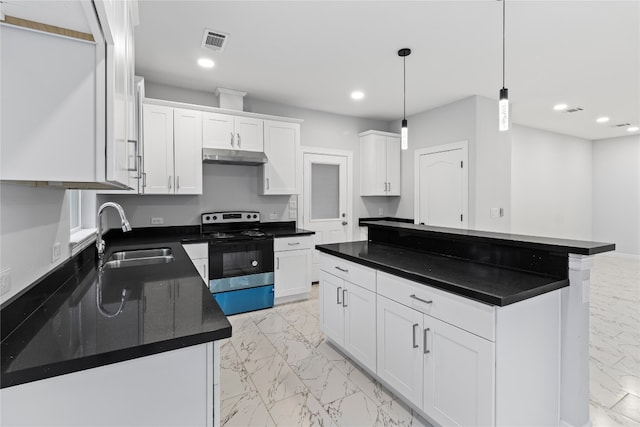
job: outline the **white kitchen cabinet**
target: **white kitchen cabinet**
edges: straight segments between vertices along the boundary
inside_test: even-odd
[[[198,271],[199,274],[205,283],[205,284],[209,284],[208,271],[208,243],[193,243],[191,244],[184,244],[183,247],[185,251]]]
[[[1,389],[0,398],[3,405],[0,420],[1,425],[21,426],[48,425],[81,426],[105,425],[112,426],[214,426],[214,417],[219,417],[220,400],[213,397],[215,387],[214,376],[220,369],[214,365],[219,345],[210,342],[124,361]]]
[[[422,348],[423,314],[417,311],[382,296],[377,296],[377,375],[405,398],[418,407],[422,407],[423,399],[423,355]]]
[[[385,132],[373,131],[368,131],[359,134],[360,138],[360,196],[401,196],[401,191],[400,183],[401,157],[400,139],[399,135]]]
[[[198,111],[174,108],[164,106],[144,103],[143,108],[143,143],[144,149],[143,166],[143,194],[202,194],[202,178],[201,127],[202,113]]]
[[[264,120],[264,151],[269,161],[260,168],[262,173],[259,183],[259,194],[264,195],[289,195],[298,193],[296,182],[297,160],[297,156],[300,144],[300,125],[297,123]]]
[[[262,152],[264,148],[263,120],[257,118],[209,112],[205,112],[203,116],[202,131],[204,148],[212,148],[233,150],[252,151]]]
[[[73,2],[67,6],[81,9],[72,16],[83,16],[88,20],[79,27],[91,29],[93,40],[87,40],[86,34],[59,31],[51,27],[42,32],[21,27],[0,24],[2,74],[0,84],[2,88],[1,106],[2,114],[0,179],[4,181],[27,182],[41,182],[68,188],[123,188],[128,185],[126,165],[126,141],[122,137],[116,142],[112,117],[107,114],[115,96],[116,87],[108,81],[110,67],[113,63],[113,40],[108,37],[111,22],[98,13],[103,2],[96,1],[96,9],[88,2]],[[42,23],[60,26],[61,22],[55,21],[60,11],[52,9],[47,15],[48,4],[21,2],[19,7],[12,8],[11,15],[20,19],[23,12],[29,20],[33,8],[40,8],[38,15]],[[130,8],[130,2],[119,2],[124,20],[124,12]],[[119,28],[131,30],[132,21],[119,23]],[[123,66],[132,57],[118,57]],[[73,18],[64,22],[73,27]]]
[[[423,384],[424,390],[422,406],[423,411],[441,425],[481,426],[494,424],[494,380],[495,372],[494,343],[432,317],[424,315],[424,320],[420,349],[424,355],[423,367]]]
[[[320,323],[325,334],[333,341],[340,346],[362,365],[372,372],[376,372],[376,293],[370,290],[372,284],[370,279],[363,283],[364,287],[346,280],[333,274],[331,270],[321,263],[320,282],[320,306],[321,310]],[[375,290],[375,272],[373,286]]]
[[[302,236],[274,238],[274,302],[275,304],[308,298],[311,290],[311,269],[312,247],[313,242],[311,234]]]

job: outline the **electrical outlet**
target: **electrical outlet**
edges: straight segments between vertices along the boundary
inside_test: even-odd
[[[279,215],[277,213],[273,212],[272,212],[270,213],[269,214],[269,219],[271,220],[275,220],[279,219]]]
[[[1,272],[0,275],[0,295],[3,295],[9,292],[11,288],[11,269],[7,268]]]
[[[56,241],[52,247],[52,263],[53,263],[60,259],[61,255],[61,243]]]
[[[163,225],[164,221],[162,217],[152,217],[151,220],[151,224],[154,225]]]

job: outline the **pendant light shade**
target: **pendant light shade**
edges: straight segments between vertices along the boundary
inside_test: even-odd
[[[411,50],[408,48],[403,48],[398,51],[398,56],[403,57],[403,116],[401,132],[401,150],[408,150],[408,130],[406,116],[406,56],[411,55]]]
[[[502,0],[503,9],[502,24],[502,69],[503,85],[499,92],[499,131],[505,131],[509,129],[509,109],[508,90],[505,86],[505,12],[506,0]]]

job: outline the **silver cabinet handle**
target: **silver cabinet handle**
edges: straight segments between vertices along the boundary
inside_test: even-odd
[[[335,266],[335,269],[339,269],[337,270],[341,271],[345,273],[348,273],[349,270],[348,269],[344,269],[337,266]]]
[[[337,299],[336,303],[339,305],[341,304],[340,297],[340,295],[342,287],[338,287],[337,290]]]
[[[420,298],[415,295],[416,294],[412,294],[411,293],[410,298],[412,298],[426,304],[431,304],[434,302],[431,300],[427,300],[429,301]]]
[[[385,181],[384,186],[384,191],[387,192],[387,184]]]
[[[427,349],[427,334],[429,330],[430,332],[430,328],[426,328],[423,332],[423,353],[426,354],[430,353],[430,350]]]
[[[180,186],[180,183],[179,176],[176,176],[176,190],[179,190]]]
[[[388,182],[388,190],[386,191],[391,192],[391,184],[392,183]]]
[[[343,289],[342,294],[343,300],[342,305],[343,307],[347,307],[346,300],[346,296],[347,290],[345,289]]]
[[[207,269],[208,263],[206,262],[204,263],[203,264],[204,278],[205,282],[208,282],[208,271],[207,273],[208,267]]]
[[[168,179],[168,189],[171,189],[172,188],[171,179],[172,181],[172,176],[169,176]]]
[[[268,191],[270,187],[270,183],[269,178],[266,178],[266,187]]]
[[[234,136],[233,132],[230,132],[230,143],[231,147],[234,147]]]
[[[129,156],[129,160],[130,159],[132,158],[137,160],[138,154],[138,145],[136,140],[127,140],[127,143],[134,144],[135,149],[135,153],[133,156]],[[132,167],[128,167],[127,170],[130,171],[138,171],[138,167],[137,162],[133,162],[135,163],[135,165],[132,169]]]
[[[146,185],[146,174],[147,176],[146,172],[143,172],[142,175],[143,180],[142,185],[143,188],[146,187],[147,183]]]
[[[416,323],[417,324],[413,324],[412,334],[413,348],[418,348],[418,344],[417,346],[415,335],[416,337],[416,328],[420,325]]]
[[[241,146],[241,136],[238,132],[237,135],[237,145],[239,149]]]
[[[276,259],[277,266],[276,264],[276,269],[279,269],[280,258],[278,256]]]
[[[294,242],[292,243],[288,243],[289,246],[295,246],[300,244],[300,242]]]
[[[135,177],[135,179],[141,179],[143,175],[142,170],[142,157],[143,156],[139,155],[137,157],[137,164],[138,176]]]

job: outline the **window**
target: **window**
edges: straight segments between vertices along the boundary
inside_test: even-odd
[[[81,194],[80,190],[68,190],[69,192],[70,223],[70,233],[72,234],[81,230]]]

